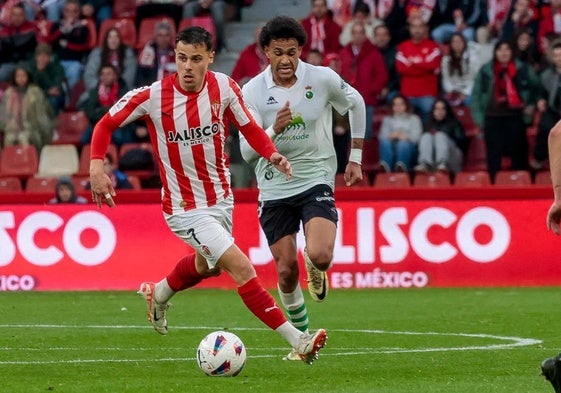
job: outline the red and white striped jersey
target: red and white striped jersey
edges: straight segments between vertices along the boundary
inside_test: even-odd
[[[229,196],[231,192],[228,158],[224,151],[225,139],[225,120],[229,120],[251,141],[253,146],[260,154],[268,159],[276,149],[271,140],[257,124],[243,102],[239,86],[230,78],[224,74],[208,71],[201,91],[193,93],[183,90],[177,81],[177,74],[171,75],[146,87],[133,90],[123,96],[95,126],[92,141],[91,158],[103,158],[108,146],[113,130],[140,119],[146,122],[163,186],[162,208],[165,213],[171,214],[197,208],[215,205]]]

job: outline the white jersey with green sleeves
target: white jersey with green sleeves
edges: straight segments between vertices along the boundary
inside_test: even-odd
[[[299,60],[296,72],[297,82],[287,89],[274,84],[270,66],[243,86],[242,91],[245,102],[259,124],[265,129],[273,125],[278,111],[289,101],[293,122],[280,134],[271,137],[281,155],[286,156],[293,168],[293,176],[288,182],[284,174],[275,169],[267,160],[258,155],[249,145],[244,137],[240,133],[240,149],[245,160],[254,166],[259,190],[259,200],[263,201],[280,199],[296,195],[318,184],[326,184],[333,188],[337,164],[332,135],[332,107],[343,115],[363,99],[358,92],[347,84],[338,74],[329,68],[314,66]]]

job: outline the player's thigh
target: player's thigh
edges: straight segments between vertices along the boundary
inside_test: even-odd
[[[221,256],[215,266],[227,272],[238,286],[243,285],[251,279],[256,276],[256,272],[248,257],[238,248],[236,244],[232,244]]]
[[[332,255],[336,236],[336,224],[331,220],[320,216],[314,217],[308,220],[304,226],[305,228],[306,247],[309,255],[325,252]]]
[[[296,235],[294,232],[293,234],[287,235],[281,238],[274,243],[270,245],[270,249],[278,269],[280,267],[291,268],[297,268],[298,260]]]

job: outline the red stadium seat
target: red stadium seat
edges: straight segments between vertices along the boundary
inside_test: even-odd
[[[79,169],[76,175],[79,176],[88,176],[89,174],[91,145],[89,144],[83,146],[80,155]],[[110,144],[107,153],[111,154],[114,164],[118,166],[118,152],[117,148],[114,144]]]
[[[127,18],[133,20],[136,16],[136,11],[137,7],[136,0],[117,0],[113,2],[113,6],[112,10],[113,18]]]
[[[363,171],[367,173],[372,176],[378,170],[379,166],[379,143],[377,138],[372,139],[365,139],[363,143],[362,167]]]
[[[86,91],[86,87],[85,83],[83,79],[79,79],[71,88],[67,106],[66,106],[65,110],[70,112],[74,112],[78,111],[77,105],[80,97]]]
[[[89,120],[83,111],[63,111],[58,114],[56,121],[56,127],[51,144],[68,144],[79,145],[82,134],[90,124]]]
[[[24,178],[35,175],[37,173],[39,160],[37,151],[35,147],[31,145],[26,146],[5,146],[0,153],[0,174],[3,176],[15,176],[20,178]]]
[[[22,191],[22,187],[21,180],[17,177],[6,177],[4,178],[0,178],[0,193],[15,193],[20,192]]]
[[[54,177],[30,177],[26,183],[25,191],[31,193],[51,193],[54,197],[56,185],[58,178]]]
[[[214,40],[214,44],[216,44],[216,31],[211,15],[203,15],[205,16],[200,16],[189,18],[183,18],[180,22],[178,30],[180,31],[191,26],[199,26],[204,28],[212,34]]]
[[[467,106],[459,106],[455,107],[452,107],[454,113],[457,118],[463,126],[467,137],[471,137],[475,136],[480,133],[479,127],[475,124],[471,115],[471,109]]]
[[[485,139],[481,135],[477,135],[470,139],[466,156],[464,162],[464,170],[468,172],[485,170],[487,169],[486,148]]]
[[[398,173],[380,173],[376,174],[374,181],[374,186],[377,188],[395,188],[410,187],[411,183],[409,174],[404,172]]]
[[[172,39],[174,39],[176,33],[175,28],[175,21],[167,16],[154,16],[156,17],[146,18],[142,19],[138,32],[136,46],[135,44],[135,49],[140,50],[150,41],[154,38],[155,28],[156,24],[162,21],[165,21],[169,23],[172,29]]]
[[[71,179],[77,193],[78,192],[83,192],[88,190],[89,180],[89,176],[72,176]]]
[[[142,186],[141,181],[139,177],[134,175],[128,175],[128,179],[131,184],[133,188],[133,190],[141,190],[142,188]]]
[[[534,184],[539,185],[552,185],[552,181],[550,172],[548,171],[540,171],[535,174],[535,177]]]
[[[483,187],[491,185],[491,181],[489,173],[485,171],[477,171],[475,172],[460,172],[455,175],[454,185],[460,187]]]
[[[529,171],[517,170],[519,171],[501,171],[497,172],[495,179],[495,185],[521,186],[526,186],[531,185],[531,177]]]
[[[88,49],[92,49],[96,47],[97,43],[97,28],[94,20],[92,19],[84,19],[82,20],[87,26],[89,31],[88,40]]]
[[[450,176],[448,173],[440,172],[433,173],[416,173],[414,179],[413,186],[431,187],[451,186]]]
[[[149,178],[157,174],[157,168],[156,161],[154,158],[154,154],[152,146],[150,143],[125,143],[120,147],[119,154],[119,168],[122,164],[122,159],[123,155],[132,149],[138,148],[149,151],[152,155],[154,166],[154,168],[149,168],[140,170],[133,170],[121,168],[128,176],[136,176],[142,179]]]
[[[106,19],[101,23],[99,31],[97,40],[98,46],[102,46],[104,40],[108,30],[115,28],[119,30],[122,42],[132,48],[134,48],[137,41],[137,33],[135,24],[133,20],[126,18],[115,18],[113,19]]]

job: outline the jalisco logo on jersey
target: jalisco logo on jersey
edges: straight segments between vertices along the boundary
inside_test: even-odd
[[[196,127],[192,127],[187,130],[184,130],[180,132],[174,131],[167,131],[167,142],[172,143],[187,142],[189,145],[200,144],[205,142],[220,131],[219,123],[213,123],[210,125]]]

